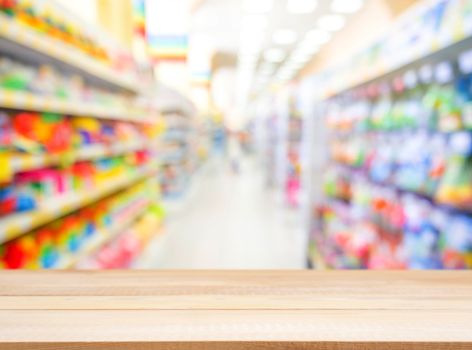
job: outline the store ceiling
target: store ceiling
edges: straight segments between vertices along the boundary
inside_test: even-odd
[[[206,35],[214,43],[216,51],[228,51],[237,53],[241,43],[241,32],[244,28],[245,24],[244,19],[248,17],[259,17],[260,14],[249,14],[243,9],[244,0],[202,0],[200,4],[195,10],[191,17],[190,32],[193,35]],[[316,8],[313,12],[305,14],[289,14],[286,9],[287,0],[273,0],[273,7],[269,14],[262,14],[261,18],[265,17],[268,22],[264,29],[263,40],[261,43],[261,50],[275,46],[281,46],[289,51],[294,45],[273,45],[271,34],[280,29],[290,29],[295,31],[299,39],[309,30],[313,29],[318,18],[324,14],[329,13],[331,0],[318,0]],[[348,1],[357,1],[355,0],[345,0]],[[251,0],[255,2],[260,0]]]
[[[237,62],[238,70],[238,88],[240,104],[245,104],[247,97],[251,91],[260,90],[269,83],[276,81],[283,82],[291,79],[313,56],[321,45],[331,39],[335,32],[343,28],[350,16],[362,7],[363,0],[201,0],[197,0],[193,9],[189,31],[190,35],[208,43],[207,47],[213,47],[213,53],[224,52],[230,61]],[[289,2],[309,10],[310,4],[314,3],[314,10],[295,14],[288,11]],[[235,61],[230,55],[239,57]],[[223,67],[229,65],[222,62]],[[279,37],[274,37],[278,33]]]

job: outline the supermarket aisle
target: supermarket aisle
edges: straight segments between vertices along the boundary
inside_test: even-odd
[[[262,174],[251,160],[245,160],[241,166],[241,174],[231,173],[228,163],[220,158],[209,163],[195,178],[193,187],[185,200],[171,207],[166,224],[165,234],[152,242],[139,267],[146,268],[239,268],[243,269],[254,268],[303,268],[306,262],[305,251],[304,232],[298,213],[284,209],[281,205],[276,202],[274,194],[264,189]]]

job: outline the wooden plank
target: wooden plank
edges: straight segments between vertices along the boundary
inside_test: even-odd
[[[466,343],[450,343],[408,342],[371,342],[367,343],[363,342],[304,342],[256,342],[252,341],[246,342],[231,342],[228,341],[224,342],[126,342],[114,343],[111,348],[109,342],[93,343],[86,343],[82,342],[72,343],[43,343],[39,345],[28,343],[4,344],[1,350],[91,350],[102,349],[125,350],[203,350],[307,350],[403,350],[407,349],[422,350],[435,350],[439,349],[448,350],[469,350],[472,348]]]
[[[210,295],[165,295],[151,296],[147,295],[141,296],[92,296],[88,295],[74,296],[7,296],[0,298],[0,310],[114,310],[118,309],[123,310],[218,310],[222,309],[235,310],[245,309],[256,310],[279,310],[282,304],[285,310],[328,310],[339,309],[343,310],[370,309],[413,310],[468,310],[472,312],[471,297],[463,296],[454,298],[454,300],[445,299],[439,296],[431,298],[418,297],[414,295],[408,296],[403,295],[397,298],[392,295],[388,297],[374,297],[371,293],[363,297],[359,296],[326,295],[315,293],[294,297],[293,294],[279,295],[273,295],[269,293],[258,295],[216,294]]]
[[[471,326],[472,322],[472,315],[471,311],[425,310],[229,310],[80,310],[68,311],[9,310],[0,312],[0,342],[24,341],[31,342],[106,342],[211,341],[345,341],[392,341],[429,342],[472,342]]]
[[[472,349],[472,272],[463,271],[258,271],[175,271],[8,271],[0,272],[0,349],[161,349],[427,349]]]
[[[319,288],[329,293],[336,291],[343,292],[348,287],[350,293],[364,294],[368,289],[375,293],[384,292],[389,290],[395,293],[410,291],[429,293],[443,293],[446,284],[448,288],[448,293],[472,293],[472,273],[468,271],[431,271],[427,273],[416,271],[310,271],[299,270],[279,271],[248,271],[226,270],[220,271],[164,270],[154,271],[150,270],[136,271],[40,271],[3,271],[0,275],[0,295],[40,295],[44,292],[48,295],[87,294],[98,295],[102,293],[115,295],[145,295],[150,292],[152,296],[162,288],[175,288],[175,293],[186,292],[186,288],[198,288],[202,294],[205,290],[212,292],[214,287],[245,288],[247,294],[252,287],[261,289],[265,287],[277,293],[287,290],[300,294],[307,288]]]

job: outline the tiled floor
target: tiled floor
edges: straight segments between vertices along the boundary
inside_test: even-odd
[[[186,198],[170,204],[164,234],[153,241],[137,266],[141,268],[227,269],[267,269],[304,268],[306,261],[305,233],[302,227],[299,212],[285,208],[276,200],[273,192],[264,188],[263,175],[252,160],[246,160],[241,166],[241,172],[237,174],[232,173],[228,163],[222,159],[213,159],[195,177]]]

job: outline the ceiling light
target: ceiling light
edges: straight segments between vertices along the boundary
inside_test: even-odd
[[[343,28],[345,24],[345,20],[343,16],[339,15],[332,14],[330,15],[326,15],[322,17],[318,20],[318,26],[322,29],[328,31],[335,31],[339,30]]]
[[[248,13],[267,13],[271,11],[273,6],[273,1],[271,0],[245,0],[243,4],[244,11]]]
[[[342,13],[353,13],[358,11],[362,8],[364,1],[362,0],[333,0],[331,7],[331,10],[335,12]]]
[[[293,44],[297,39],[297,35],[296,31],[289,29],[279,29],[274,32],[272,38],[273,42],[278,45],[286,45]]]
[[[288,0],[287,3],[287,11],[294,14],[303,14],[310,13],[314,11],[317,5],[317,1],[315,0]]]
[[[285,57],[285,53],[282,49],[276,48],[272,48],[267,50],[264,52],[264,59],[267,61],[271,62],[275,62],[275,63],[283,61]]]

